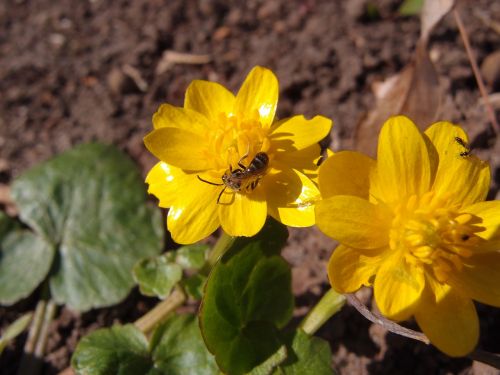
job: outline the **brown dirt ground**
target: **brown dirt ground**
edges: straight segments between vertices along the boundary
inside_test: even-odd
[[[360,0],[244,1],[120,0],[50,1],[7,0],[0,3],[0,187],[5,186],[24,170],[79,143],[96,140],[118,145],[135,159],[144,173],[153,165],[154,159],[143,147],[142,138],[151,129],[151,116],[162,101],[181,106],[185,89],[192,79],[212,79],[236,90],[251,67],[258,64],[272,68],[280,79],[279,117],[302,113],[307,115],[324,114],[335,121],[330,146],[335,150],[351,148],[354,129],[366,111],[373,106],[372,84],[397,73],[410,59],[419,34],[419,19],[397,16],[397,0]],[[372,325],[350,307],[346,307],[320,330],[318,334],[331,342],[334,367],[342,374],[483,374],[496,373],[493,369],[468,359],[450,359],[433,348],[386,332],[382,327]],[[446,94],[442,118],[462,124],[470,133],[478,155],[491,161],[494,175],[490,196],[498,198],[500,179],[500,147],[489,134],[487,116],[452,16],[447,16],[432,35],[430,49]],[[68,365],[70,356],[79,338],[96,328],[118,322],[131,322],[154,305],[154,300],[142,297],[135,291],[117,307],[78,314],[62,308],[53,324],[44,370],[44,374],[54,374]],[[293,287],[297,300],[296,317],[302,316],[327,288],[325,265],[335,243],[314,229],[293,230],[283,256],[293,265]],[[486,12],[493,20],[500,21],[500,3],[491,0],[460,3],[460,8],[479,62],[500,48],[500,36],[477,17],[477,11]],[[481,322],[481,348],[500,353],[500,314],[498,309],[478,306]],[[155,72],[165,50],[210,55],[211,62],[199,65],[176,64],[159,75]],[[22,335],[10,345],[0,359],[0,373],[14,374],[26,335]],[[11,307],[0,309],[1,326],[5,327],[23,312],[34,308],[37,299],[32,297]],[[379,14],[367,12],[367,3],[375,6]],[[360,297],[369,300],[366,291],[360,291]],[[499,86],[489,85],[490,93]]]

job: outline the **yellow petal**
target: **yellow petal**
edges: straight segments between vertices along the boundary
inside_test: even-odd
[[[263,127],[269,127],[273,121],[277,104],[279,92],[279,87],[277,78],[271,70],[256,65],[251,71],[246,78],[239,91],[236,97],[235,109],[235,113],[242,118],[250,118],[259,119]]]
[[[185,97],[184,108],[195,111],[202,114],[210,121],[216,121],[219,117],[221,113],[227,115],[233,114],[235,99],[233,94],[220,84],[214,82],[199,80],[195,80],[188,86]]]
[[[328,135],[332,126],[332,121],[322,116],[316,116],[308,120],[303,115],[299,115],[290,118],[281,120],[275,124],[271,130],[269,138],[271,142],[271,147],[278,152],[288,152],[303,149],[320,141]]]
[[[314,144],[306,148],[300,150],[289,152],[280,152],[275,154],[274,160],[280,164],[299,171],[304,174],[308,177],[312,179],[317,178],[318,168],[317,164],[322,155],[320,153],[321,149],[319,144]]]
[[[367,256],[354,249],[340,244],[334,251],[329,261],[328,268],[328,277],[333,289],[341,293],[350,293],[354,292],[363,286],[371,286],[373,277],[376,273],[380,265],[382,259],[381,255]]]
[[[500,201],[494,200],[496,201],[486,201],[477,203],[463,208],[461,212],[472,214],[482,219],[482,223],[478,224],[486,229],[485,231],[476,233],[477,235],[491,242],[491,243],[485,245],[490,247],[492,251],[500,250],[500,246],[496,247],[500,242]]]
[[[417,127],[411,120],[404,116],[395,116],[386,121],[381,130],[379,138],[376,170],[373,176],[371,192],[375,199],[379,199],[391,205],[405,200],[414,194],[421,195],[429,190],[431,179],[431,167],[427,147],[422,135]]]
[[[485,199],[489,190],[490,180],[490,169],[488,163],[482,161],[474,155],[466,156],[459,155],[467,150],[456,139],[457,137],[461,139],[466,143],[468,139],[466,134],[459,126],[446,122],[437,122],[427,129],[425,133],[434,145],[439,155],[439,165],[436,174],[433,189],[437,194],[446,194],[453,193],[451,204],[457,203],[463,206],[475,203]]]
[[[386,246],[389,241],[389,232],[392,218],[391,214],[380,205],[375,205],[370,203],[366,200],[353,196],[346,196],[340,195],[321,200],[316,205],[316,223],[321,231],[345,245],[359,249],[375,249]]]
[[[176,107],[169,104],[162,104],[158,110],[153,116],[153,125],[155,129],[166,127],[175,127],[201,134],[207,131],[210,124],[206,117],[195,111],[188,109]]]
[[[195,133],[179,128],[163,127],[152,131],[144,138],[144,142],[149,151],[159,159],[171,165],[187,170],[204,170],[213,166],[214,161],[206,157],[205,137]]]
[[[423,294],[418,310],[415,314],[416,320],[418,324],[424,333],[436,347],[448,355],[453,357],[464,356],[471,352],[477,344],[479,336],[479,323],[475,308],[470,298],[465,297],[446,285],[440,285],[445,291],[439,292],[444,296],[437,301],[429,287]]]
[[[307,177],[303,174],[290,168],[286,168],[276,173],[268,174],[262,181],[262,188],[266,191],[266,195],[268,203],[268,213],[283,224],[295,227],[305,227],[314,225],[315,221],[314,208],[315,203],[320,197],[319,191],[315,184]]]
[[[167,222],[167,226],[171,234],[174,241],[181,244],[190,244],[198,241],[208,236],[216,230],[220,225],[217,213],[217,197],[221,188],[201,182],[197,179],[177,192],[177,197],[168,213]]]
[[[148,193],[156,196],[159,200],[159,206],[166,208],[172,206],[176,199],[180,195],[179,193],[184,191],[185,187],[196,182],[197,179],[195,175],[191,174],[187,174],[180,169],[169,165],[163,162],[159,162],[150,170],[146,178],[146,182],[149,186],[148,189]]]
[[[218,214],[223,230],[228,234],[232,236],[245,236],[249,237],[257,234],[264,225],[267,215],[267,206],[262,189],[259,187],[249,195],[230,192],[226,191],[228,193],[223,195],[218,206]]]
[[[391,319],[400,321],[408,319],[413,314],[415,307],[418,303],[423,290],[425,286],[425,279],[423,271],[421,267],[412,265],[405,260],[401,251],[395,251],[384,259],[377,273],[374,284],[374,294],[377,305],[381,313]]]
[[[319,173],[319,185],[321,194],[324,199],[335,195],[351,195],[363,198],[368,198],[370,170],[375,167],[375,161],[369,157],[357,152],[347,151],[343,151],[337,153],[330,157],[321,165]]]
[[[467,296],[482,303],[500,307],[500,252],[491,252],[475,255],[465,260],[465,265],[461,271],[455,271],[450,277],[448,283],[458,290],[462,291]]]

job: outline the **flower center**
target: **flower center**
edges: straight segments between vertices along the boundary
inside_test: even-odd
[[[208,146],[206,152],[206,156],[216,162],[217,168],[227,170],[231,166],[233,170],[241,167],[237,163],[248,166],[258,152],[268,152],[270,145],[268,137],[268,129],[263,128],[258,119],[248,119],[233,115],[228,115],[221,113],[218,118],[215,126],[216,130],[208,134]]]
[[[457,212],[455,207],[450,203],[450,196],[437,197],[432,191],[423,195],[420,199],[415,196],[410,197],[406,203],[397,207],[390,234],[390,247],[394,250],[404,249],[406,261],[412,264],[431,269],[438,282],[446,282],[451,272],[462,269],[464,259],[470,257],[474,252],[474,248],[483,240],[475,234],[486,229],[480,226],[481,219],[471,214]]]

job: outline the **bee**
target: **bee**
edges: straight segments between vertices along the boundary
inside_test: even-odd
[[[460,137],[456,136],[454,141],[465,149],[459,153],[460,156],[464,158],[470,157],[471,155],[471,149],[468,143],[465,141]]]
[[[228,188],[234,192],[238,192],[243,190],[248,191],[252,191],[257,187],[260,180],[264,175],[269,164],[269,156],[264,152],[258,152],[247,167],[241,163],[249,155],[245,154],[238,162],[238,168],[233,170],[231,164],[229,167],[224,173],[221,178],[223,183],[215,183],[205,180],[198,175],[197,176],[200,181],[217,186],[224,186],[217,199],[217,204],[220,204],[220,199],[225,190]]]

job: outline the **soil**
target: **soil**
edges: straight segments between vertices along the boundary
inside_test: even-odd
[[[8,0],[0,2],[0,189],[0,204],[14,214],[3,192],[13,179],[28,168],[79,143],[96,140],[117,145],[131,156],[145,174],[155,161],[143,146],[142,138],[151,128],[151,116],[162,102],[181,105],[186,87],[192,79],[214,79],[235,91],[253,65],[270,67],[280,79],[279,118],[302,113],[309,116],[321,114],[333,119],[335,124],[331,136],[325,143],[335,150],[355,147],[352,141],[357,124],[374,105],[373,84],[396,74],[410,61],[419,35],[419,17],[400,17],[397,11],[400,1],[256,0],[234,2],[213,0],[187,1],[136,0],[132,1]],[[346,307],[317,333],[331,343],[333,354],[332,363],[340,374],[488,374],[499,373],[492,368],[466,358],[450,359],[431,347],[387,332],[379,326],[371,324],[351,307]],[[490,198],[498,197],[500,181],[500,145],[491,134],[487,115],[453,17],[449,14],[432,33],[429,49],[444,88],[445,98],[441,118],[461,124],[470,133],[477,155],[492,162],[493,177]],[[55,374],[68,366],[71,354],[80,338],[94,329],[117,322],[132,322],[156,303],[134,291],[120,306],[79,314],[62,307],[52,325],[43,374]],[[297,230],[293,228],[284,255],[293,267],[293,289],[297,299],[296,318],[300,317],[328,289],[325,266],[335,244],[315,228]],[[459,3],[459,8],[479,64],[500,48],[500,35],[479,16],[485,14],[498,23],[500,19],[500,3],[490,0]],[[480,305],[478,309],[481,321],[481,349],[500,353],[500,310]],[[15,374],[26,334],[17,338],[0,357],[0,373]],[[198,55],[208,55],[210,61],[202,64],[172,64],[158,68],[167,50]],[[21,314],[34,308],[36,296],[9,307],[0,307],[0,320],[2,329]],[[498,77],[489,75],[489,93],[498,88]],[[369,292],[361,290],[358,296],[369,304]]]

